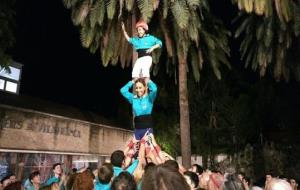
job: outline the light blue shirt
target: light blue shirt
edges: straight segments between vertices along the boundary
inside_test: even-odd
[[[94,190],[110,190],[111,186],[110,183],[106,184],[103,184],[98,181],[96,183],[95,181]]]
[[[129,89],[133,86],[133,82],[131,81],[129,81],[126,85],[122,87],[120,91],[123,96],[128,100],[131,105],[132,103],[132,108],[134,112],[135,116],[146,115],[152,114],[153,104],[157,94],[157,87],[155,83],[150,80],[149,80],[148,84],[149,92],[148,94],[141,97],[138,97],[129,91]]]
[[[123,169],[119,167],[115,167],[115,166],[113,167],[114,175],[114,176],[118,176],[121,172],[126,171],[132,175],[133,175],[134,172],[138,165],[139,161],[140,160],[136,160],[125,170],[123,170]]]
[[[141,49],[148,49],[157,44],[159,44],[161,48],[162,46],[162,41],[157,38],[149,34],[146,34],[145,36],[141,38],[139,37],[132,37],[129,39],[129,43],[133,45],[133,46],[136,50]]]
[[[50,178],[49,178],[46,183],[46,185],[50,185],[54,183],[59,183],[60,179],[54,176]]]

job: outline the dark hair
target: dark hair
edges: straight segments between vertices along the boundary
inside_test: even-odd
[[[93,176],[89,170],[85,170],[84,172],[80,173],[77,174],[75,180],[73,184],[73,190],[92,190],[94,186],[93,181]]]
[[[16,182],[10,184],[3,189],[4,190],[21,190],[22,188],[22,183],[20,181],[16,181]]]
[[[135,84],[139,82],[143,84],[145,87],[146,85],[146,83],[144,78],[137,78],[139,79],[135,80],[134,84]]]
[[[119,176],[115,177],[113,181],[111,186],[111,190],[136,190],[136,186],[137,186],[135,181],[132,175],[126,171],[119,173]]]
[[[40,175],[40,172],[39,171],[35,171],[31,173],[29,177],[30,184],[31,183],[33,182],[31,180],[36,176]]]
[[[196,173],[200,175],[203,173],[203,167],[197,164],[193,164],[192,167],[196,167]]]
[[[228,180],[225,180],[223,190],[243,190],[243,186],[242,183],[237,176],[238,175],[230,174],[232,175],[228,175],[226,179]]]
[[[190,178],[191,182],[194,184],[194,188],[197,188],[199,184],[199,180],[198,176],[195,172],[187,171],[183,173],[185,174],[184,175]]]
[[[110,160],[111,158],[111,161],[112,165],[118,167],[122,167],[123,162],[125,158],[124,152],[120,150],[116,150],[118,151],[114,151],[112,154]]]
[[[61,163],[55,163],[56,164],[53,164],[52,168],[53,170],[57,167],[56,166],[60,165],[61,167]]]
[[[113,176],[114,172],[113,174],[113,168],[112,164],[108,163],[104,163],[98,170],[98,175],[99,181],[103,184],[108,184]]]
[[[178,190],[176,189],[185,190],[190,190],[189,186],[182,175],[177,171],[171,168],[163,166],[163,164],[155,166],[153,169],[147,171],[144,176],[143,178],[142,185],[142,189],[145,190]]]
[[[155,167],[155,164],[151,162],[149,164],[148,162],[144,168],[145,173],[146,172],[151,169]]]
[[[77,172],[77,168],[72,168],[72,172],[75,173]]]
[[[270,175],[272,177],[276,176],[275,175],[273,170],[270,170],[266,172],[265,175]]]
[[[243,179],[250,185],[251,181],[252,180],[248,177],[246,175]]]
[[[179,166],[177,162],[174,160],[167,160],[167,162],[166,160],[162,166],[165,167],[169,168],[173,170],[178,171],[179,170]]]
[[[76,177],[78,174],[79,173],[75,173],[71,174],[71,175],[68,180],[66,185],[66,189],[69,190],[71,190],[73,188],[74,182],[76,178]]]

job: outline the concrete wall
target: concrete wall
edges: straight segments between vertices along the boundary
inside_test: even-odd
[[[69,154],[88,154],[109,155],[115,150],[124,148],[126,142],[132,135],[132,131],[122,129],[104,125],[92,123],[54,115],[39,112],[31,110],[17,108],[0,104],[0,149],[9,149],[52,152],[59,152]]]

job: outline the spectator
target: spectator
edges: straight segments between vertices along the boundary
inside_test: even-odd
[[[125,171],[123,172],[122,172],[116,177],[114,179],[111,186],[111,190],[136,190],[137,187],[136,182],[135,182],[133,177],[129,172]]]
[[[293,190],[297,190],[298,184],[297,182],[294,178],[290,178],[289,182],[290,182],[292,189]]]
[[[75,179],[73,186],[73,190],[93,190],[94,186],[93,181],[94,177],[92,173],[89,169],[87,169],[81,173],[78,173],[78,174]]]
[[[184,178],[179,172],[169,168],[162,165],[158,165],[146,172],[143,178],[142,186],[142,190],[189,190],[190,188]]]
[[[39,171],[35,171],[31,173],[29,177],[29,179],[30,185],[25,187],[25,190],[39,190],[40,186],[40,175]]]
[[[115,151],[114,151],[111,156],[111,162],[113,166],[114,174],[114,176],[118,176],[121,172],[125,170],[125,164],[124,166],[125,160],[125,156],[123,151],[119,150]],[[133,174],[134,170],[137,168],[139,161],[138,159],[134,161],[126,170],[127,171],[131,174]]]
[[[98,180],[96,180],[95,186],[95,190],[110,190],[111,186],[111,184],[110,183],[113,177],[114,171],[113,173],[113,168],[112,164],[108,163],[104,163],[98,170]]]
[[[243,190],[243,185],[239,175],[229,174],[231,175],[228,175],[224,183],[223,190]]]
[[[196,164],[193,164],[191,168],[190,167],[189,171],[195,172],[198,176],[202,174],[203,173],[203,169],[200,165]]]
[[[191,190],[195,190],[198,189],[199,181],[198,175],[194,172],[190,171],[186,171],[185,173],[184,171],[184,176],[186,181],[190,187]]]
[[[62,170],[61,163],[58,163],[54,164],[52,168],[54,176],[53,174],[53,177],[49,178],[46,183],[46,185],[51,185],[53,183],[59,183],[60,181],[60,177],[62,173]]]

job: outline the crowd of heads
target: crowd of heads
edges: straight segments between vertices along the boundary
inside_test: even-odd
[[[263,184],[255,183],[255,179],[248,177],[243,172],[235,173],[228,173],[215,170],[203,169],[203,167],[197,164],[193,164],[190,169],[184,169],[175,159],[165,159],[164,162],[159,164],[152,162],[150,158],[141,157],[131,158],[131,164],[126,164],[125,161],[127,158],[126,153],[118,149],[111,154],[110,162],[106,162],[93,171],[89,168],[74,169],[70,169],[68,174],[62,171],[62,165],[59,163],[53,165],[51,183],[41,184],[40,175],[40,171],[33,171],[28,177],[28,183],[27,185],[17,180],[15,175],[12,174],[8,175],[1,180],[0,190],[62,190],[97,190],[101,189],[106,190],[173,190],[220,190],[298,190],[298,181],[294,178],[288,178],[276,176],[271,172],[266,172]],[[137,159],[139,162],[133,172],[129,169]],[[116,175],[116,168],[122,171]],[[97,183],[102,185],[97,188]],[[139,156],[144,155],[139,153]]]
[[[40,185],[40,174],[39,171],[35,171],[30,174],[28,178],[30,185],[39,184],[38,189],[43,190],[60,190],[62,185],[65,184],[63,189],[68,190],[97,190],[95,187],[95,182],[97,181],[105,185],[109,185],[111,190],[196,190],[200,189],[205,190],[297,190],[298,186],[297,180],[293,178],[281,178],[270,173],[266,173],[265,177],[264,184],[259,186],[251,179],[241,172],[237,173],[224,173],[217,171],[204,170],[200,165],[194,164],[187,171],[174,160],[167,160],[163,163],[159,164],[155,164],[152,162],[146,163],[142,168],[143,172],[140,177],[136,177],[136,173],[138,169],[132,174],[126,171],[126,167],[124,164],[125,156],[123,151],[117,150],[111,156],[111,163],[103,163],[96,171],[95,176],[89,168],[85,168],[80,170],[72,169],[68,177],[64,179],[65,183],[62,182],[62,173],[61,164],[53,164],[53,176],[58,173],[60,174],[60,181],[45,185]],[[16,190],[27,189],[21,182],[16,180],[16,176],[12,174],[5,176],[1,181],[1,190]],[[114,175],[114,167],[125,169],[118,176]]]

